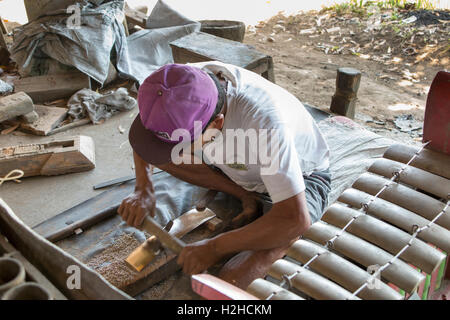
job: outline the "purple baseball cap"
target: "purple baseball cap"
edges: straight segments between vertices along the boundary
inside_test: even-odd
[[[133,149],[142,159],[151,164],[156,165],[170,162],[172,149],[183,140],[180,138],[175,141],[171,140],[173,132],[178,129],[183,129],[189,132],[192,142],[194,138],[194,121],[201,121],[203,130],[205,129],[215,110],[218,99],[218,91],[214,82],[208,74],[199,68],[178,64],[168,64],[151,74],[140,86],[138,96],[138,102],[140,113],[133,122],[129,134],[129,140]]]

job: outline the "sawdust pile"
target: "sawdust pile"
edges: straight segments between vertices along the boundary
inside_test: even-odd
[[[132,251],[140,245],[140,243],[133,234],[122,234],[112,245],[108,247],[99,254],[86,263],[87,265],[102,275],[110,283],[118,288],[122,288],[133,282],[139,273],[128,267],[125,261],[124,261]]]
[[[156,284],[142,294],[139,298],[141,300],[163,300],[167,294],[172,288],[174,286],[175,282],[177,279],[176,275],[172,275],[167,279],[162,281]]]

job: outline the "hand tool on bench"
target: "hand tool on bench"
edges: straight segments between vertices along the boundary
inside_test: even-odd
[[[177,254],[181,252],[185,245],[186,244],[178,238],[183,236],[184,232],[177,232],[177,225],[173,223],[163,228],[150,217],[146,217],[141,227],[141,229],[146,231],[152,235],[152,236],[130,254],[125,261],[132,268],[139,272],[152,261],[159,252],[161,247],[165,247]],[[206,205],[211,201],[212,201],[217,193],[218,192],[210,189],[199,201],[196,210],[202,212],[206,210]],[[209,216],[212,218],[211,213]]]

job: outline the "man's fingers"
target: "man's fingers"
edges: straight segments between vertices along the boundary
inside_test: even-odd
[[[133,226],[133,225],[135,218],[135,213],[133,209],[129,208],[127,211],[128,215],[127,213],[127,220],[126,218],[127,223],[129,226]]]
[[[182,266],[184,263],[185,250],[182,250],[182,251],[179,256],[177,260],[178,265]]]
[[[136,216],[134,222],[134,226],[137,227],[141,226],[144,220],[146,215],[144,212],[144,214],[140,213],[142,214],[136,214]]]
[[[124,206],[123,211],[122,209],[122,213],[121,215],[123,220],[126,221],[127,221],[128,216],[129,212],[129,210],[127,206]]]
[[[152,204],[150,209],[150,213],[151,217],[155,217],[156,204],[156,200],[153,198]]]

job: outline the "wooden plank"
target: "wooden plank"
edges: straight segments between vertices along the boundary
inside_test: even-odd
[[[52,107],[41,105],[35,105],[35,110],[40,118],[35,122],[30,124],[28,123],[22,123],[20,127],[22,131],[28,132],[36,135],[45,136],[49,135],[54,128],[55,128],[66,118],[68,110],[66,108]]]
[[[405,231],[410,234],[414,233],[413,228],[416,226],[423,227],[429,224],[430,221],[410,211],[382,199],[376,198],[370,205],[367,212],[372,216],[389,223]],[[431,243],[447,252],[450,252],[450,231],[438,225],[434,224],[418,234],[418,239]],[[355,189],[347,189],[338,199],[338,201],[348,204],[358,209],[362,207],[362,205],[369,202],[373,197],[370,195]]]
[[[4,49],[8,50],[8,49],[5,37],[3,33],[1,31],[0,34],[0,48],[4,48]]]
[[[221,279],[209,274],[200,274],[191,276],[191,284],[193,291],[202,297],[208,300],[258,300],[258,298],[243,290]]]
[[[91,137],[83,136],[78,136],[73,138],[54,139],[49,141],[38,144],[31,144],[5,147],[0,150],[0,175],[4,176],[13,170],[18,169],[24,171],[24,177],[43,175],[48,176],[87,171],[95,168],[95,158],[94,143]]]
[[[115,288],[108,283],[97,273],[90,269],[56,246],[41,237],[19,219],[2,199],[0,199],[0,228],[11,244],[16,248],[37,268],[69,299],[89,300],[96,299],[109,299],[116,300],[131,299],[131,297],[123,292]],[[80,289],[75,290],[71,289],[67,286],[69,274],[68,273],[69,267],[75,267],[79,272],[81,284]]]
[[[135,179],[121,185],[112,187],[112,188],[69,209],[33,227],[34,230],[48,240],[54,242],[59,241],[74,234],[74,230],[80,228],[84,229],[89,227],[100,221],[117,214],[117,210],[124,198],[134,190],[135,186]]]
[[[9,34],[9,30],[8,30],[4,21],[2,17],[0,15],[0,27],[3,34]]]
[[[48,75],[23,78],[15,81],[15,91],[22,91],[28,94],[35,103],[40,103],[52,101],[63,98],[67,98],[69,97],[78,91],[85,88],[91,88],[89,76],[86,75],[80,72],[73,72],[69,73],[53,75]]]
[[[220,61],[226,63],[235,65],[255,72],[264,76],[269,80],[274,82],[273,69],[273,61],[271,57],[256,50],[252,47],[241,43],[218,37],[202,32],[196,32],[169,43],[172,49],[174,60],[177,63],[187,63],[207,61]]]
[[[209,230],[214,232],[215,231],[221,230],[224,226],[223,220],[217,217],[216,217],[212,219],[205,224],[208,229]]]
[[[86,118],[84,119],[78,120],[61,126],[54,129],[50,132],[49,131],[49,135],[51,135],[69,130],[80,126],[89,124],[92,121],[88,118]]]
[[[0,122],[19,116],[27,114],[34,111],[34,105],[32,100],[30,96],[23,92],[18,92],[8,96],[0,98]]]
[[[144,29],[145,29],[148,16],[144,13],[137,10],[133,9],[128,6],[125,6],[125,14],[128,24],[133,25],[137,25]]]

